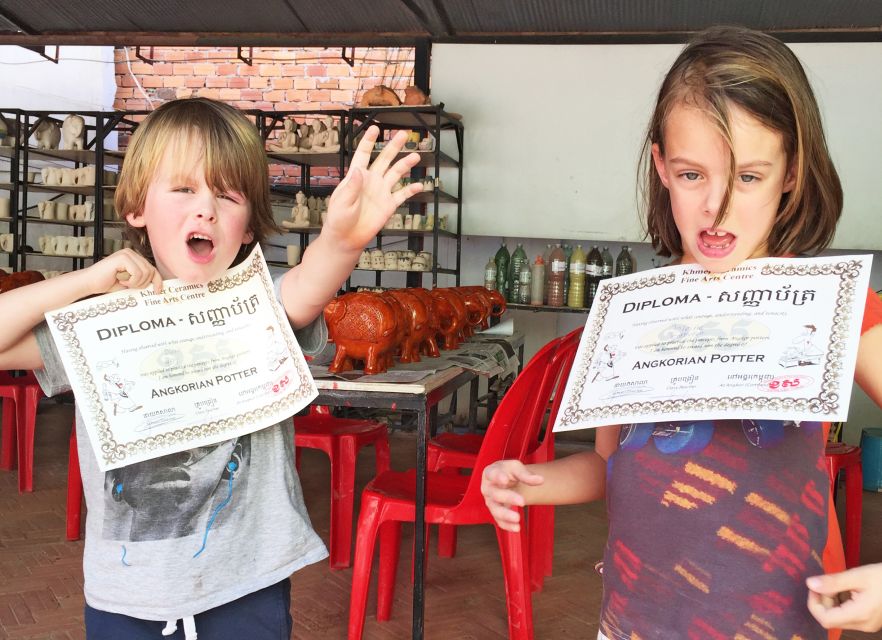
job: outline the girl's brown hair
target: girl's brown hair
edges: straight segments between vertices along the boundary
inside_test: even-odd
[[[790,49],[779,40],[767,34],[739,27],[714,27],[698,33],[681,52],[662,83],[641,156],[642,189],[645,208],[645,229],[657,254],[664,256],[682,256],[682,242],[674,221],[668,192],[661,181],[651,160],[651,148],[656,142],[664,155],[664,131],[666,120],[674,107],[685,103],[703,109],[718,127],[730,150],[730,173],[729,182],[715,225],[719,225],[727,213],[735,178],[735,161],[728,117],[728,105],[734,104],[745,110],[765,126],[781,134],[790,167],[795,178],[795,187],[782,197],[775,224],[768,239],[768,255],[815,253],[826,247],[832,239],[842,210],[843,196],[839,178],[828,152],[818,106],[802,65]]]
[[[136,130],[127,149],[115,196],[115,209],[123,220],[127,213],[143,211],[148,188],[167,150],[174,149],[175,170],[186,176],[193,163],[204,159],[205,179],[210,187],[219,191],[234,191],[242,193],[250,205],[249,229],[254,235],[253,243],[243,249],[236,261],[244,258],[252,246],[279,230],[273,218],[269,195],[268,169],[262,141],[255,126],[237,108],[207,98],[189,98],[167,102],[148,115]],[[146,230],[127,225],[125,234],[137,251],[148,258],[153,257]]]

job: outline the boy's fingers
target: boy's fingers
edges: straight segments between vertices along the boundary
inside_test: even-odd
[[[364,181],[363,170],[358,167],[351,166],[344,179],[335,191],[337,198],[341,201],[340,204],[344,207],[352,207],[357,201]]]
[[[357,147],[350,162],[350,171],[353,167],[360,168],[367,168],[370,163],[371,155],[375,143],[379,134],[379,128],[372,124],[365,132]]]
[[[380,173],[380,175],[384,175],[394,159],[402,149],[407,137],[407,133],[402,130],[396,133],[383,149],[370,166],[370,171]],[[399,163],[407,159],[403,158]]]

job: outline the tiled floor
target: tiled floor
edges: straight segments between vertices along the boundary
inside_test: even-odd
[[[41,403],[37,433],[34,494],[19,495],[14,472],[0,472],[0,640],[82,640],[82,542],[64,542],[67,445],[72,406],[49,401]],[[488,640],[507,638],[506,616],[500,563],[494,535],[490,526],[461,527],[457,557],[443,560],[430,553],[427,581],[425,637]],[[592,566],[601,556],[605,534],[605,515],[601,504],[557,509],[555,575],[546,581],[545,590],[533,596],[536,639],[595,638],[601,583]],[[331,571],[324,562],[305,569],[294,576],[292,596],[296,638],[314,640],[345,638],[351,570]],[[392,620],[379,624],[375,617],[375,593],[370,596],[365,633],[366,640],[410,638],[410,563],[401,561]],[[314,525],[326,541],[328,533],[329,469],[323,454],[306,450],[303,456],[303,486]],[[882,562],[882,494],[864,493],[864,529],[862,553],[864,562]],[[408,435],[392,436],[393,468],[404,469],[413,463],[413,437]],[[358,484],[362,486],[374,469],[371,449],[361,451]],[[882,634],[848,633],[846,639],[882,638]],[[402,547],[411,544],[406,529]]]

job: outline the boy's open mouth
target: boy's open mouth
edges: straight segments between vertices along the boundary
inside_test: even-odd
[[[207,236],[196,233],[193,233],[188,236],[187,244],[191,252],[198,257],[207,257],[212,253],[214,245],[212,240]]]

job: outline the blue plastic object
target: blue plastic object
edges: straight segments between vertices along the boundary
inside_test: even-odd
[[[862,458],[863,489],[869,491],[882,492],[882,428],[865,428],[862,432],[861,442]]]

